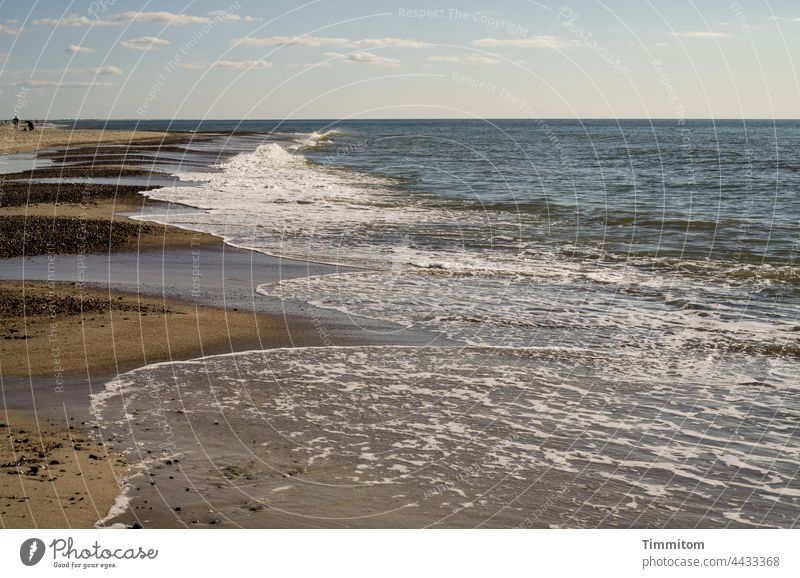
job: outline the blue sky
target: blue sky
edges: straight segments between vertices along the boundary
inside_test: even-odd
[[[0,105],[9,117],[16,113],[23,118],[397,118],[419,117],[668,118],[798,118],[800,109],[800,84],[792,54],[800,56],[800,3],[783,0],[681,0],[636,2],[613,0],[458,2],[356,2],[325,0],[306,2],[239,0],[211,2],[96,0],[92,2],[55,0],[23,2],[0,0]]]

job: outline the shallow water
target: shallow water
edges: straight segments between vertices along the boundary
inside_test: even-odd
[[[353,523],[368,513],[362,494],[380,523],[393,526],[405,520],[394,512],[399,495],[404,515],[419,515],[418,525],[545,525],[571,527],[659,527],[792,526],[800,513],[800,489],[795,482],[800,460],[797,436],[798,390],[751,379],[752,361],[740,355],[722,356],[688,355],[681,364],[654,373],[639,356],[605,356],[580,348],[509,349],[388,347],[328,347],[253,352],[143,368],[116,379],[94,404],[107,432],[123,432],[117,442],[141,449],[165,448],[182,463],[180,486],[192,485],[235,524],[259,524],[236,516],[242,502],[257,501],[298,516],[347,518]],[[320,506],[316,498],[322,484],[326,495],[338,497],[336,508]],[[165,457],[157,452],[139,457],[147,469]],[[123,395],[124,412],[105,402]],[[158,480],[163,492],[171,492],[162,474]],[[269,525],[269,509],[260,521]]]
[[[20,172],[30,170],[36,168],[46,168],[52,165],[52,160],[37,157],[35,153],[19,153],[21,154],[7,155],[0,156],[0,174],[7,174]]]

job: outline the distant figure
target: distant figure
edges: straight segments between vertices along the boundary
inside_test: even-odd
[[[12,123],[14,127],[14,130],[18,130],[19,121],[18,116],[14,115],[16,116],[12,119]]]
[[[30,121],[26,121],[27,129],[28,131],[32,131],[34,130],[34,126],[33,122],[29,120]]]

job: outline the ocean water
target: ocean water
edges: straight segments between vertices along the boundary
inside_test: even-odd
[[[441,521],[467,508],[476,526],[503,512],[522,523],[575,526],[796,526],[800,515],[800,442],[796,434],[800,419],[800,267],[800,124],[791,122],[444,120],[401,121],[194,123],[183,128],[210,131],[247,130],[253,146],[212,172],[178,171],[182,185],[147,192],[152,198],[181,204],[148,219],[221,235],[233,244],[281,256],[362,267],[361,271],[260,285],[261,295],[346,312],[356,324],[364,316],[440,334],[463,344],[463,348],[336,348],[246,353],[204,362],[202,379],[188,379],[198,365],[176,363],[147,370],[148,387],[170,388],[179,372],[186,395],[215,383],[234,411],[283,419],[287,437],[310,466],[337,462],[336,484],[399,484],[405,496],[428,496],[432,487],[444,488],[436,501],[411,500],[412,507],[441,509]],[[121,376],[108,390],[135,400],[141,374]],[[550,494],[558,507],[541,508]],[[213,403],[198,393],[196,404]]]

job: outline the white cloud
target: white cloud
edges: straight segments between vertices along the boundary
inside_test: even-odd
[[[249,60],[241,61],[221,60],[214,63],[214,66],[220,68],[242,69],[259,68],[268,68],[274,65],[272,62],[261,60]]]
[[[150,36],[143,37],[125,40],[124,40],[119,43],[123,47],[134,50],[146,50],[155,49],[162,46],[166,46],[172,44],[167,40]]]
[[[329,67],[331,63],[327,62],[323,61],[324,62],[312,63],[306,63],[302,65],[305,68],[316,68]],[[288,65],[296,67],[298,65],[294,64],[296,65]]]
[[[417,40],[388,37],[382,38],[371,38],[348,42],[346,46],[350,48],[363,48],[386,47],[411,48],[419,48],[429,46],[425,43]]]
[[[371,53],[357,52],[344,54],[335,52],[326,52],[325,56],[333,57],[350,62],[363,63],[384,66],[395,66],[399,64],[399,60],[394,58],[381,57]]]
[[[232,40],[233,44],[240,44],[246,46],[262,47],[277,46],[303,46],[310,47],[333,46],[341,46],[347,44],[348,40],[345,38],[308,36],[275,36],[266,38],[246,37]]]
[[[87,70],[92,73],[98,75],[122,75],[123,71],[119,68],[114,66],[103,66],[105,67],[91,68]]]
[[[480,39],[473,41],[473,45],[479,47],[501,47],[505,46],[525,48],[569,48],[578,45],[577,41],[572,39],[566,39],[549,35],[543,35],[524,38],[501,39],[487,38]]]
[[[0,23],[0,33],[9,34],[13,34],[15,35],[20,33],[22,29],[18,28],[14,28]]]
[[[203,16],[194,16],[183,14],[177,14],[165,11],[149,12],[144,12],[129,11],[108,18],[112,22],[130,23],[131,22],[145,22],[181,26],[179,25],[202,24],[210,23],[210,18]]]
[[[90,48],[72,44],[67,47],[66,52],[71,54],[86,53],[90,53],[95,51]]]
[[[678,37],[691,38],[716,39],[728,37],[729,33],[724,32],[708,31],[688,31],[684,32],[674,32],[673,34]]]
[[[178,14],[164,11],[146,12],[129,11],[111,16],[106,19],[92,18],[77,14],[72,14],[62,18],[45,18],[34,20],[33,24],[41,26],[69,26],[73,27],[88,26],[117,26],[134,22],[145,22],[177,26],[195,24],[205,24],[210,22],[210,18],[203,16],[195,16],[184,14]]]
[[[62,81],[40,80],[25,80],[13,83],[14,86],[25,86],[33,88],[53,87],[64,88],[86,88],[96,86],[106,87],[115,85],[113,83],[89,81]]]
[[[180,65],[182,68],[192,70],[206,70],[213,67],[217,68],[246,70],[251,69],[261,69],[273,67],[273,63],[265,60],[246,60],[242,61],[226,60],[221,60],[210,64],[200,63],[184,63]]]
[[[4,75],[11,76],[28,76],[26,77],[45,75],[61,75],[65,74],[78,75],[122,75],[123,71],[119,68],[115,66],[102,66],[104,67],[81,68],[46,68],[24,69],[7,69],[3,71]]]
[[[431,56],[427,58],[428,61],[435,62],[455,63],[478,64],[496,64],[501,62],[501,60],[485,56],[474,54],[465,54],[462,56]]]
[[[407,39],[390,37],[378,38],[370,38],[353,41],[342,37],[322,37],[305,35],[307,36],[275,36],[262,38],[250,37],[245,37],[233,40],[234,44],[259,47],[282,46],[303,46],[308,47],[339,46],[357,49],[389,47],[406,48],[419,48],[429,46],[425,43],[414,39]]]
[[[46,18],[34,20],[32,24],[40,26],[68,26],[72,27],[87,26],[112,26],[119,25],[119,23],[98,19],[94,19],[78,14],[72,14],[65,17],[56,19],[54,18]]]

